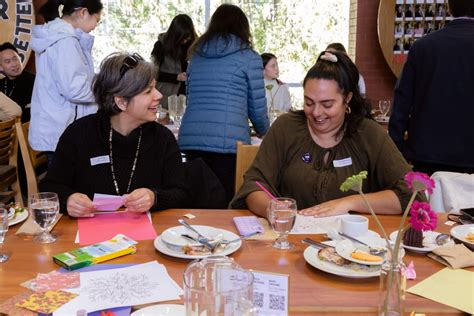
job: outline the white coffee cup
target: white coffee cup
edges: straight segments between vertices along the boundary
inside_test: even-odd
[[[341,229],[342,233],[352,237],[358,237],[366,235],[368,231],[368,220],[366,217],[358,215],[349,215],[347,216],[342,218],[341,221]]]

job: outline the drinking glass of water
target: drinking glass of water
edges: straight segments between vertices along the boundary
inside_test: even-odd
[[[7,208],[2,205],[0,207],[0,250],[1,250],[6,235],[9,227],[8,211]],[[8,260],[8,255],[0,251],[0,263],[4,262]]]
[[[51,243],[56,241],[56,237],[48,232],[53,224],[54,223],[59,212],[59,200],[57,194],[52,192],[43,192],[31,195],[29,199],[29,205],[31,214],[34,221],[42,229],[42,233],[36,237],[35,236],[35,241],[42,243]]]
[[[292,229],[295,223],[296,216],[297,212],[297,207],[295,199],[280,197],[280,198],[276,198],[270,201],[268,208],[268,218],[273,230],[277,233],[278,236],[272,246],[278,249],[290,249],[295,246],[287,240],[288,234]]]

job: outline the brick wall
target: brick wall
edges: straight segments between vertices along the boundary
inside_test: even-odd
[[[372,107],[378,107],[378,100],[385,99],[393,99],[393,90],[397,79],[388,66],[384,58],[379,44],[377,30],[377,21],[379,1],[373,0],[351,0],[350,43],[352,47],[351,39],[355,36],[355,60],[360,72],[363,76],[365,80],[367,91],[367,96],[372,103]],[[356,21],[356,27],[353,27],[353,14]]]

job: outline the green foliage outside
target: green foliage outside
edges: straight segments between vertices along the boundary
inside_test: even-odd
[[[319,53],[328,44],[335,41],[343,43],[347,48],[349,28],[349,0],[303,0],[299,1],[289,0],[238,0],[232,1],[210,0],[210,16],[214,12],[215,8],[222,3],[232,3],[241,7],[248,16],[252,30],[254,48],[258,53],[269,52],[273,53],[278,57],[280,69],[280,79],[287,83],[300,84],[306,72],[314,63]],[[94,47],[94,58],[97,67],[102,59],[109,54],[116,51],[128,51],[139,52],[144,58],[149,59],[151,51],[159,33],[166,31],[173,17],[178,14],[183,13],[188,14],[194,22],[199,35],[205,31],[205,13],[206,9],[204,0],[104,0],[103,22],[94,32],[96,39]],[[292,95],[293,107],[302,108],[302,87],[289,88]]]

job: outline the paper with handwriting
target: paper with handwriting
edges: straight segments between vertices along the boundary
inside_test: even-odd
[[[170,278],[164,265],[158,264],[155,260],[147,263],[136,265],[130,267],[108,270],[85,272],[80,274],[80,287],[76,289],[69,289],[68,291],[79,294],[77,298],[64,305],[53,313],[53,316],[65,316],[74,315],[77,310],[84,309],[89,312],[115,307],[127,306],[131,306],[178,299],[184,291]]]
[[[329,230],[334,229],[337,231],[340,231],[340,221],[343,217],[350,216],[347,214],[334,216],[324,217],[305,216],[303,215],[297,214],[294,227],[290,233],[291,234],[327,234]]]

